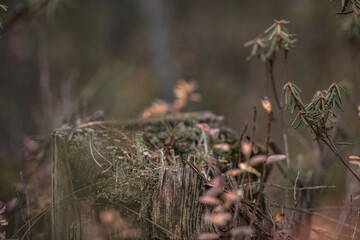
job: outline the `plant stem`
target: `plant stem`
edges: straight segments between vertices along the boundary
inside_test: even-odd
[[[260,184],[257,198],[255,204],[252,214],[249,226],[251,229],[254,224],[257,210],[257,209],[259,205],[262,194],[264,187],[266,171],[267,171],[267,167],[266,160],[263,164],[262,174],[261,176],[261,180]],[[269,154],[270,135],[271,133],[271,124],[273,120],[272,113],[272,112],[268,114],[268,121],[267,132],[266,151],[266,156],[270,155]],[[246,240],[248,240],[250,236],[248,235],[247,234]]]
[[[348,169],[356,178],[360,183],[360,177],[349,165],[343,158],[340,153],[337,149],[333,142],[330,138],[326,132],[326,140],[322,138],[321,140],[328,146],[335,155]]]
[[[280,116],[282,132],[283,136],[285,154],[286,156],[286,161],[287,167],[289,170],[290,166],[290,163],[289,152],[287,135],[285,125],[284,115],[283,98],[283,94],[281,94],[281,99],[280,101],[276,86],[274,74],[273,70],[274,66],[274,61],[272,60],[268,60],[266,66],[267,64],[267,72],[269,76],[272,87],[272,88],[276,103],[280,112]],[[283,85],[285,85],[287,75],[285,70],[284,69],[284,74]],[[287,60],[287,53],[285,50],[285,68],[286,70],[287,64],[286,65]]]

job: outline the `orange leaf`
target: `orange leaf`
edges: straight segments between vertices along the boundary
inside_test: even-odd
[[[285,214],[283,213],[279,213],[275,215],[275,222],[279,222],[281,220],[285,217]]]
[[[272,107],[270,102],[267,96],[265,96],[261,98],[262,107],[265,109],[268,114],[270,114],[272,111]]]

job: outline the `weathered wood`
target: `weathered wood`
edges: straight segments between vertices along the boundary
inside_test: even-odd
[[[154,150],[151,154],[159,159],[155,166],[141,139],[144,135],[152,145],[155,140],[159,142],[167,142],[166,135],[166,126],[158,120],[127,123],[123,128],[127,135],[133,137],[130,144],[123,133],[115,137],[108,128],[101,128],[96,132],[92,129],[73,130],[66,128],[55,131],[53,143],[53,205],[53,239],[71,239],[75,240],[90,239],[89,232],[89,226],[96,221],[99,212],[103,209],[114,208],[125,218],[129,217],[138,221],[133,224],[142,230],[142,239],[196,239],[201,232],[215,232],[214,227],[203,220],[203,215],[211,211],[211,207],[199,203],[199,198],[205,191],[203,179],[188,166],[180,163],[174,164],[166,163],[167,159],[161,156],[163,150]],[[184,126],[179,134],[186,134],[184,140],[189,148],[195,144],[199,135],[191,133],[187,137],[188,131],[200,131],[194,125],[199,122],[208,123],[212,126],[220,127],[223,118],[207,113],[176,116],[170,116],[164,121],[172,126],[182,121]],[[223,138],[230,143],[236,145],[237,137],[228,129],[222,127]],[[239,209],[245,214],[243,218],[244,222],[249,221],[250,208],[245,206]],[[183,154],[181,145],[173,145],[178,154]],[[164,145],[171,144],[172,140]],[[263,224],[257,220],[257,224]],[[262,231],[258,231],[259,237]]]
[[[168,230],[175,235],[173,235],[163,231],[159,231],[155,226],[152,226],[151,239],[196,239],[199,234],[203,232],[207,232],[211,231],[211,226],[203,221],[203,215],[207,212],[209,212],[209,208],[199,202],[199,197],[204,193],[204,181],[188,166],[184,168],[179,168],[177,172],[171,171],[165,171],[160,177],[159,182],[152,199],[152,209],[151,214],[152,220]]]
[[[53,148],[53,171],[52,175],[53,195],[52,199],[54,206],[52,211],[53,221],[52,225],[53,239],[70,239],[74,240],[85,239],[89,237],[83,229],[84,224],[88,223],[93,217],[91,205],[94,203],[89,199],[78,199],[74,191],[73,180],[74,176],[70,168],[68,147],[67,144],[68,131],[64,129],[60,131],[56,131],[54,135]]]

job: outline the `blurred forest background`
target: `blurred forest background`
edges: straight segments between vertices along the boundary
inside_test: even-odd
[[[330,1],[290,0],[257,1],[243,0],[208,1],[186,0],[179,1],[157,0],[151,1],[129,0],[113,1],[75,0],[57,1],[53,0],[31,17],[16,22],[9,30],[6,25],[1,32],[0,47],[1,56],[0,69],[0,200],[7,201],[15,195],[12,183],[19,182],[24,149],[30,137],[43,140],[50,139],[52,131],[66,122],[75,123],[77,119],[84,119],[97,110],[104,110],[105,119],[125,120],[140,117],[142,112],[156,98],[171,100],[173,86],[179,79],[194,80],[198,83],[198,91],[202,96],[202,102],[191,104],[187,111],[210,110],[219,115],[223,115],[227,124],[238,132],[242,130],[246,121],[252,122],[253,106],[260,106],[260,97],[266,95],[275,104],[270,82],[266,79],[264,64],[259,60],[246,61],[251,49],[244,47],[244,43],[254,38],[276,20],[286,19],[290,21],[289,30],[297,36],[296,48],[289,54],[288,67],[288,79],[298,85],[307,99],[311,98],[316,90],[328,88],[332,82],[347,81],[348,86],[353,86],[353,99],[344,103],[345,112],[340,114],[341,123],[337,125],[340,141],[351,141],[355,145],[340,147],[345,156],[358,154],[359,120],[357,110],[360,75],[353,72],[359,67],[359,55],[349,43],[341,29],[348,16],[334,16],[339,10],[339,3]],[[286,124],[289,129],[289,148],[293,165],[301,166],[304,175],[313,168],[313,159],[320,150],[303,127],[299,133],[290,129],[291,118],[286,112]],[[330,153],[324,184],[345,184],[346,169]],[[33,9],[40,1],[13,0],[0,2],[9,7],[7,12],[1,12],[4,22],[20,9]],[[266,139],[266,111],[258,111],[257,140],[264,143]],[[279,92],[282,84],[283,59],[281,55],[275,69]],[[274,140],[283,147],[280,122],[277,121],[273,134]],[[338,191],[336,197],[326,198],[329,203],[341,203],[346,193],[342,196]]]

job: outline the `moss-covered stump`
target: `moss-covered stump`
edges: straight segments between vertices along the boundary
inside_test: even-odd
[[[214,232],[214,227],[203,220],[203,215],[211,211],[210,207],[199,203],[199,197],[206,191],[205,186],[208,182],[191,168],[187,163],[188,159],[200,169],[206,169],[206,162],[212,161],[209,156],[215,156],[221,160],[221,168],[228,169],[234,167],[238,158],[238,137],[230,130],[222,125],[222,118],[209,113],[172,114],[165,118],[154,120],[129,122],[121,126],[104,122],[90,123],[74,128],[62,128],[54,132],[53,149],[53,224],[53,239],[93,239],[100,224],[108,224],[110,218],[101,218],[101,212],[105,209],[115,209],[119,215],[130,223],[132,228],[141,230],[141,234],[129,235],[134,238],[149,239],[196,239],[201,232]],[[213,143],[228,143],[231,147],[231,151],[224,153],[213,150],[208,146],[210,141],[195,124],[206,123],[213,128],[220,128],[220,134]],[[118,239],[122,236],[127,236],[128,231],[117,224],[113,232],[105,231],[107,235],[103,235],[102,239]],[[246,216],[242,217],[248,222],[251,209],[251,203],[240,209]],[[264,224],[257,221],[255,227]]]

